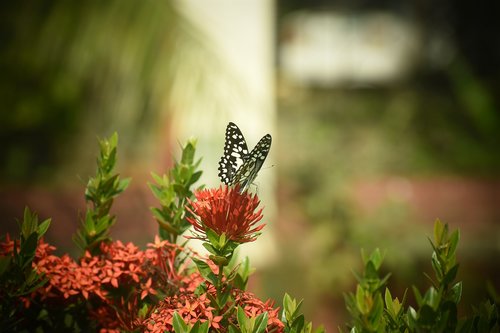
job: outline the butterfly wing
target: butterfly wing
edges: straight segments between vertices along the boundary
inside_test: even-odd
[[[260,140],[250,153],[245,157],[244,162],[236,171],[233,178],[232,177],[231,185],[240,184],[242,191],[246,190],[249,185],[253,183],[267,156],[271,147],[272,139],[271,135],[267,134]]]
[[[246,142],[242,133],[236,124],[230,122],[226,128],[225,139],[224,152],[219,162],[219,177],[224,184],[229,185],[234,184],[233,177],[243,164],[248,154],[248,148]]]

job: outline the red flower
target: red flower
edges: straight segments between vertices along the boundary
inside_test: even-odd
[[[240,193],[239,187],[225,187],[203,190],[195,192],[196,201],[192,201],[188,199],[191,206],[186,209],[195,216],[186,218],[198,233],[192,238],[206,240],[206,233],[209,228],[219,235],[225,234],[228,239],[238,243],[242,243],[254,241],[260,233],[259,232],[266,224],[255,226],[262,218],[262,208],[255,212],[260,202],[256,195],[252,195],[247,192]]]

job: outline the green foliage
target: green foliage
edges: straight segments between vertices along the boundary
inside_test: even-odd
[[[351,293],[345,295],[345,299],[347,308],[353,319],[353,328],[366,332],[384,332],[386,328],[386,323],[382,320],[384,313],[384,304],[382,296],[382,290],[386,283],[390,275],[388,273],[382,280],[378,275],[378,271],[382,263],[384,255],[377,249],[368,257],[362,252],[363,261],[365,265],[365,269],[362,276],[355,275],[358,282],[357,288],[355,294]]]
[[[302,304],[303,300],[298,302],[289,295],[285,293],[283,300],[282,322],[285,324],[285,333],[312,333],[312,322],[305,323],[304,315],[300,313],[300,308]],[[324,333],[323,327],[318,327],[313,333]]]
[[[74,236],[74,242],[83,250],[88,250],[92,253],[98,252],[98,246],[101,242],[109,240],[109,235],[110,229],[115,222],[115,217],[109,214],[114,199],[128,187],[130,179],[120,180],[119,175],[113,173],[116,162],[116,158],[118,139],[118,135],[116,132],[108,139],[99,140],[100,150],[100,155],[97,161],[97,169],[96,176],[89,179],[85,192],[85,197],[88,207],[80,228]]]
[[[422,295],[414,286],[413,289],[417,305],[417,310],[410,306],[407,315],[409,328],[414,331],[429,330],[436,332],[451,332],[455,331],[457,324],[457,306],[460,300],[462,291],[462,282],[454,283],[458,270],[458,266],[455,255],[459,239],[459,230],[455,230],[450,236],[447,224],[443,225],[438,219],[434,226],[434,242],[430,241],[433,251],[431,261],[435,276],[435,279],[428,277],[433,285]]]
[[[246,290],[248,282],[250,275],[254,272],[250,265],[250,262],[247,256],[242,261],[242,262],[232,269],[225,267],[227,279],[232,283],[233,287],[242,290]]]
[[[44,285],[47,281],[43,276],[39,274],[33,269],[32,264],[40,238],[44,235],[50,224],[50,218],[40,223],[36,214],[32,212],[26,207],[24,213],[24,218],[20,225],[21,232],[19,238],[13,241],[13,251],[11,256],[0,256],[0,310],[1,318],[0,322],[1,328],[7,331],[14,329],[23,316],[25,310],[20,301],[20,296],[27,295]]]
[[[222,263],[212,260],[200,260],[198,255],[188,256],[194,261],[199,274],[206,280],[200,284],[199,276],[190,270],[178,270],[178,264],[187,259],[180,255],[182,247],[157,239],[149,247],[155,249],[154,253],[139,250],[133,245],[110,241],[109,232],[116,219],[109,213],[114,199],[125,190],[129,183],[114,173],[118,137],[116,133],[109,138],[101,140],[96,176],[89,179],[84,193],[89,208],[74,238],[77,245],[90,252],[77,262],[65,254],[60,257],[51,253],[55,248],[39,240],[49,227],[50,219],[39,223],[37,216],[26,208],[19,238],[13,241],[8,238],[0,243],[0,330],[44,332],[93,332],[107,329],[134,332],[149,325],[161,325],[157,319],[163,320],[171,312],[173,317],[171,324],[175,332],[207,333],[213,331],[251,333],[273,332],[283,326],[278,319],[278,310],[269,302],[263,302],[245,290],[252,271],[247,257],[239,265],[233,255],[237,244],[223,235],[209,234],[215,250],[210,258],[226,260]],[[181,162],[176,164],[168,176],[162,177],[160,185],[149,185],[160,200],[163,209],[152,210],[161,216],[174,217],[166,222],[180,230],[185,230],[190,224],[185,221],[185,205],[193,195],[190,188],[202,174],[197,169],[200,161],[194,162],[195,141],[191,140],[183,149]],[[303,316],[294,310],[287,317],[296,322],[304,322]],[[296,309],[294,301],[288,299],[288,309]],[[295,332],[311,333],[302,326]],[[192,313],[196,313],[196,321],[191,320]]]
[[[185,219],[191,214],[184,209],[188,199],[193,199],[193,192],[191,188],[199,179],[202,175],[202,171],[198,169],[201,159],[195,161],[196,140],[190,139],[182,149],[182,156],[180,162],[175,161],[173,167],[168,174],[161,176],[151,173],[155,183],[148,184],[155,197],[160,201],[160,208],[150,208],[159,226],[159,232],[161,237],[175,244],[178,236],[188,229],[191,224]]]
[[[414,285],[413,289],[416,303],[416,307],[408,306],[405,310],[406,296],[406,291],[401,302],[397,297],[393,299],[390,290],[386,288],[382,299],[382,290],[386,284],[390,274],[380,279],[378,271],[384,259],[377,248],[369,257],[363,256],[365,268],[362,277],[356,276],[358,280],[356,294],[350,293],[346,295],[346,306],[353,319],[348,326],[351,332],[499,332],[499,318],[497,304],[490,302],[485,302],[478,308],[474,308],[473,316],[459,320],[457,310],[462,295],[462,282],[454,282],[459,268],[456,262],[456,251],[460,237],[459,230],[449,232],[448,225],[436,220],[434,227],[434,239],[430,241],[433,250],[431,261],[435,277],[426,276],[432,284],[425,293],[420,292]]]
[[[209,322],[207,321],[203,322],[197,321],[194,325],[190,327],[176,311],[173,316],[173,323],[174,331],[177,333],[208,333],[209,327]]]
[[[265,331],[267,326],[268,318],[268,314],[269,313],[265,312],[255,317],[247,317],[244,311],[241,307],[237,307],[237,313],[238,329],[231,325],[229,328],[229,332],[250,333],[261,333]]]

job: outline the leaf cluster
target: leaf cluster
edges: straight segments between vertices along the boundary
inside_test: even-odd
[[[44,276],[36,272],[32,267],[32,263],[35,256],[39,240],[46,232],[52,220],[48,219],[40,223],[36,214],[32,212],[26,207],[24,211],[24,217],[20,225],[21,230],[19,239],[13,240],[13,250],[11,256],[0,256],[0,298],[0,312],[2,319],[2,329],[14,329],[24,312],[23,305],[20,301],[20,297],[28,295],[45,284],[47,280]]]
[[[434,239],[429,241],[433,250],[431,260],[434,276],[426,275],[431,285],[424,293],[414,286],[412,288],[416,303],[415,307],[406,305],[407,295],[405,291],[401,302],[397,297],[393,298],[390,291],[386,286],[389,274],[380,279],[379,271],[383,258],[379,249],[374,250],[369,257],[363,255],[364,265],[364,273],[360,276],[356,276],[358,283],[355,294],[349,293],[345,295],[346,306],[351,316],[351,321],[347,326],[351,333],[360,332],[458,332],[462,333],[483,332],[500,332],[498,307],[494,302],[486,301],[477,308],[473,308],[473,316],[458,319],[458,305],[460,301],[462,292],[462,282],[455,282],[459,266],[456,260],[456,251],[460,236],[458,229],[450,233],[447,225],[438,220],[434,224]],[[384,297],[381,295],[385,287]]]
[[[97,253],[99,244],[104,241],[110,241],[109,237],[110,229],[116,221],[116,217],[109,214],[114,199],[128,187],[130,179],[121,180],[118,174],[114,173],[116,161],[118,138],[116,131],[110,138],[99,140],[100,154],[97,160],[97,168],[96,175],[88,180],[85,192],[85,199],[88,206],[85,216],[81,222],[80,228],[73,237],[73,239],[77,246],[84,251],[87,250],[94,254]]]
[[[286,293],[285,294],[283,300],[283,308],[281,320],[285,325],[284,333],[324,333],[325,331],[322,325],[313,331],[312,328],[312,322],[306,322],[303,314],[301,314],[300,310],[303,300],[299,301],[299,302]]]
[[[193,199],[193,192],[191,188],[201,177],[202,171],[198,169],[202,159],[195,160],[196,140],[191,138],[182,148],[181,162],[175,161],[172,169],[166,174],[162,176],[152,173],[152,176],[155,182],[148,184],[153,194],[160,201],[160,207],[155,207],[151,208],[153,215],[159,226],[160,237],[174,243],[176,242],[178,236],[187,230],[191,225],[186,219],[190,213],[184,209],[188,198]]]

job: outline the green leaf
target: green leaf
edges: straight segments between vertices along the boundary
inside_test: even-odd
[[[423,300],[424,304],[428,305],[433,308],[431,309],[437,310],[438,307],[441,299],[441,295],[434,287],[430,287],[424,296]]]
[[[393,299],[392,301],[392,296],[388,288],[386,288],[384,297],[385,301],[386,308],[389,314],[392,318],[395,318],[396,316],[397,311],[394,308]]]
[[[436,313],[431,306],[430,306],[426,304],[420,308],[419,313],[418,322],[420,325],[427,326],[431,326],[436,320],[437,315]]]
[[[369,260],[365,266],[365,270],[364,274],[366,278],[366,279],[373,280],[378,279],[378,276],[377,269],[373,261]]]
[[[200,178],[203,172],[202,171],[198,171],[193,173],[190,180],[190,184],[188,185],[191,185],[197,182]]]
[[[192,332],[195,333],[208,333],[209,329],[209,321],[204,321],[206,322],[201,323],[198,330],[196,331],[198,332]]]
[[[118,145],[118,141],[119,137],[117,132],[115,131],[109,138],[107,141],[109,142],[109,146],[113,148],[117,146]]]
[[[121,179],[117,188],[117,192],[120,193],[126,190],[128,187],[131,181],[131,178],[126,178],[122,180]]]
[[[456,277],[458,271],[459,265],[460,264],[455,264],[445,275],[442,280],[441,284],[444,286],[446,286],[452,282]]]
[[[444,229],[444,225],[442,223],[439,219],[436,219],[434,226],[434,238],[436,245],[441,244],[441,242],[443,238]]]
[[[185,145],[182,152],[181,163],[189,165],[193,163],[194,159],[194,155],[195,153],[197,140],[195,139],[190,139]]]
[[[201,260],[195,258],[191,258],[196,265],[201,275],[209,282],[214,285],[217,285],[218,281],[216,276],[212,271],[208,264],[205,262]]]
[[[217,300],[217,305],[218,303],[219,308],[224,308],[226,304],[230,298],[231,294],[231,290],[230,288],[226,288],[219,296]]]
[[[454,258],[456,251],[460,238],[460,233],[458,229],[452,233],[450,237],[449,242],[448,259]]]
[[[201,244],[203,245],[202,246],[210,253],[216,255],[218,254],[218,251],[216,250],[215,249],[209,242],[205,242]]]
[[[304,328],[305,320],[303,315],[299,315],[295,317],[291,325],[290,326],[292,330],[292,331],[300,333]]]
[[[39,239],[45,234],[49,227],[51,222],[51,219],[46,219],[46,220],[39,224],[37,232],[38,233],[38,237]]]
[[[161,177],[155,173],[153,172],[150,173],[150,174],[156,183],[163,186],[168,185],[168,178],[165,176]],[[150,185],[151,187],[151,183],[147,183]]]
[[[380,267],[383,261],[385,254],[381,253],[380,249],[378,248],[376,248],[371,254],[369,259],[370,263],[371,261],[377,271]]]
[[[285,293],[284,297],[283,298],[283,306],[282,321],[286,323],[286,322],[290,322],[291,318],[291,314],[295,311],[295,302],[288,293]]]
[[[174,331],[177,333],[189,333],[189,329],[187,324],[186,324],[181,316],[176,312],[174,312],[173,319],[173,323]]]
[[[21,232],[22,238],[20,239],[25,239],[29,237],[32,233],[36,232],[38,223],[38,218],[36,214],[30,211],[30,209],[26,206],[24,211],[24,215],[23,220],[21,226]]]
[[[441,280],[443,276],[443,267],[437,255],[437,252],[433,252],[432,254],[431,261],[432,266],[439,281],[440,280]]]
[[[269,313],[265,312],[261,314],[255,319],[255,322],[254,327],[252,333],[260,333],[265,331],[267,327],[268,318],[268,314]]]
[[[294,310],[291,314],[291,320],[294,321],[300,314],[300,309],[303,302],[303,299],[297,303],[296,300],[293,301],[295,309]]]
[[[243,309],[239,306],[237,308],[237,319],[240,329],[242,333],[252,333],[252,326],[253,326],[250,320],[246,316]]]
[[[220,249],[219,236],[216,232],[209,228],[207,228],[206,233],[208,239],[215,249],[219,250]]]
[[[371,323],[371,327],[377,328],[381,325],[382,321],[382,317],[384,308],[384,304],[380,293],[375,294],[375,300],[370,312],[368,319]]]
[[[460,301],[462,293],[462,282],[457,282],[450,290],[450,297],[452,301],[456,304],[458,304]]]
[[[22,259],[22,268],[24,268],[31,264],[33,258],[35,254],[36,249],[38,242],[38,236],[36,232],[35,232],[31,234],[25,242],[21,243],[20,251],[19,254]]]
[[[359,285],[357,285],[356,294],[356,302],[357,308],[361,314],[366,314],[370,311],[369,306],[365,302],[367,296],[364,289]]]
[[[421,307],[423,304],[423,299],[421,294],[419,290],[414,286],[412,286],[412,289],[414,293],[416,302],[419,307]]]
[[[418,325],[418,315],[416,311],[413,307],[409,306],[407,314],[408,324],[409,327],[411,332],[415,332]]]

